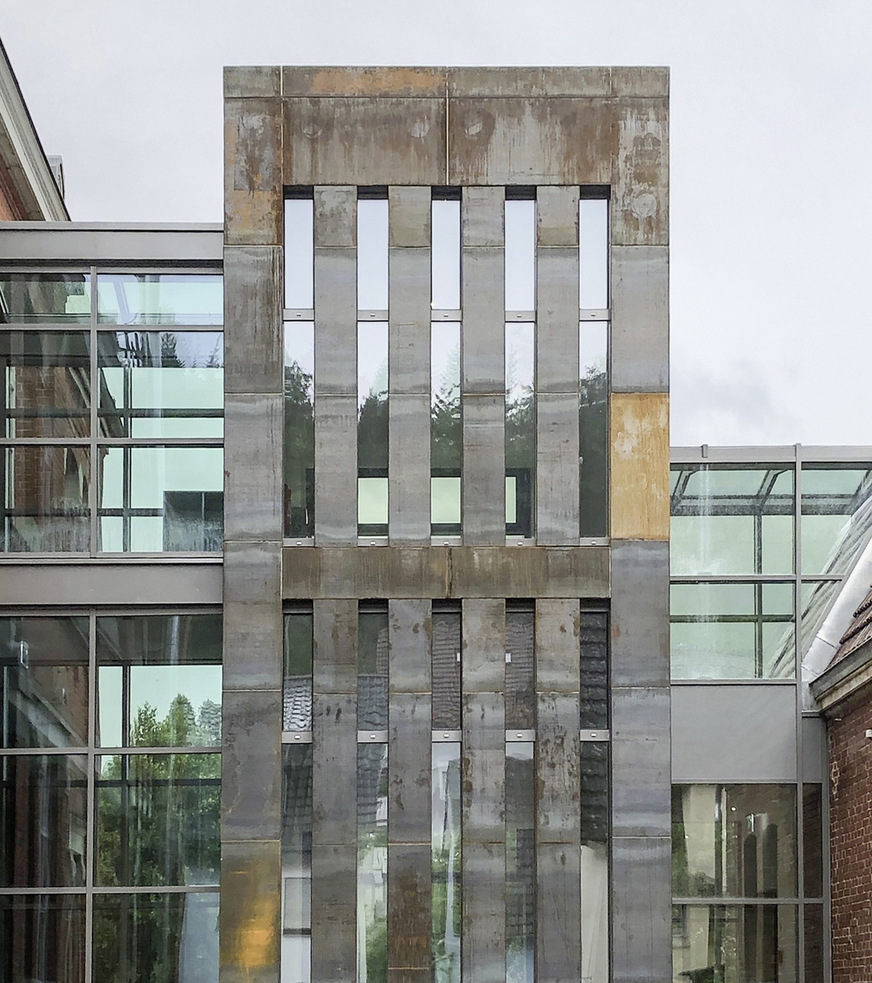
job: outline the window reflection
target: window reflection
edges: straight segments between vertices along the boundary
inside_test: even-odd
[[[214,274],[134,273],[100,273],[97,279],[98,322],[127,325],[218,325],[223,323],[223,277]]]
[[[532,742],[513,742],[506,745],[506,977],[507,983],[533,983],[535,976],[536,910],[535,905],[536,872],[535,855],[534,746]]]
[[[461,730],[461,612],[457,610],[441,610],[434,607],[432,615],[432,725],[435,730]]]
[[[357,205],[357,290],[359,310],[388,310],[389,209],[389,203],[386,197],[359,199]]]
[[[388,683],[389,649],[388,615],[386,610],[361,611],[359,617],[358,640],[358,729],[363,730],[385,731],[388,727]]]
[[[85,895],[60,895],[44,894],[25,896],[0,896],[0,978],[6,983],[84,983],[85,945]]]
[[[506,616],[505,711],[506,729],[531,729],[535,727],[536,711],[534,635],[535,631],[535,618],[533,609],[507,607]]]
[[[431,326],[431,535],[459,535],[461,531],[461,478],[462,444],[460,384],[460,322],[434,322]]]
[[[373,744],[358,746],[357,777],[358,845],[357,856],[357,906],[358,928],[357,983],[387,983],[387,830],[388,808],[388,744]]]
[[[579,326],[579,478],[580,498],[580,537],[604,537],[608,535],[608,428],[609,424],[608,359],[609,322],[582,322]]]
[[[582,611],[580,619],[580,728],[588,730],[608,729],[608,615],[604,612]]]
[[[292,309],[313,309],[314,303],[314,199],[310,196],[305,198],[297,198],[285,200],[284,208],[285,307]]]
[[[296,612],[284,615],[284,673],[283,696],[283,731],[307,732],[312,730],[313,646],[313,614],[304,612]]]
[[[293,322],[285,325],[284,386],[284,511],[286,536],[309,537],[314,536],[314,468],[315,464],[314,413],[314,324],[310,322],[299,323]]]
[[[311,875],[312,853],[312,745],[290,745],[283,748],[282,871],[282,891],[283,909],[281,955],[281,983],[308,983],[311,977]]]
[[[607,743],[584,741],[580,749],[581,793],[581,902],[582,924],[582,979],[594,983],[609,983],[609,973],[609,747]]]
[[[388,322],[361,322],[358,326],[358,522],[360,535],[388,535],[388,521],[389,409],[388,404]]]
[[[461,983],[461,936],[462,932],[460,761],[460,743],[433,743],[432,748],[432,915],[434,983]]]
[[[508,535],[532,536],[533,495],[535,486],[536,448],[535,351],[535,326],[532,322],[506,323],[506,421],[505,428],[506,482],[506,531]]]
[[[801,523],[802,573],[807,574],[841,574],[848,571],[856,554],[864,543],[872,523],[872,469],[865,465],[838,466],[830,465],[802,465]]]
[[[67,274],[55,273],[0,273],[0,323],[57,324],[63,323],[88,324],[90,320],[91,302],[91,281],[89,275],[76,273]]]
[[[460,213],[460,202],[458,198],[452,200],[434,199],[432,203],[431,222],[432,308],[438,310],[458,310],[460,305],[461,234]]]

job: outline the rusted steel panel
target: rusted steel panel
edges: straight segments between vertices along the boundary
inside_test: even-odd
[[[668,540],[670,527],[669,500],[669,428],[668,395],[657,393],[631,394],[613,393],[610,400],[611,432],[610,478],[611,532],[612,539]]]
[[[227,98],[224,107],[225,189],[225,210],[224,215],[225,245],[281,245],[282,217],[281,102],[276,98]]]
[[[224,983],[266,983],[279,979],[280,944],[281,864],[281,845],[279,840],[254,840],[242,842],[223,842],[221,864],[220,947],[220,980]]]

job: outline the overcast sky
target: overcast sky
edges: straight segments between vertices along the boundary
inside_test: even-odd
[[[144,0],[5,0],[0,7],[0,32],[47,152],[64,157],[68,204],[74,220],[218,222],[222,213],[221,67],[226,64],[599,65],[667,65],[671,67],[671,203],[672,443],[789,443],[872,443],[872,404],[869,295],[872,282],[872,57],[872,7],[867,0],[732,0],[728,4],[694,0],[540,0],[536,3],[398,0],[362,4],[348,0]]]

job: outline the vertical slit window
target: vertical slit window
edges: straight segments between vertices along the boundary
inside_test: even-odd
[[[535,728],[536,706],[534,639],[535,633],[535,615],[533,609],[525,608],[507,608],[506,618],[505,711],[506,730]]]
[[[505,206],[505,311],[533,311],[535,307],[536,255],[536,203],[534,198],[507,198]]]
[[[386,731],[388,727],[388,676],[389,654],[388,619],[387,609],[377,610],[362,610],[359,615],[358,630],[358,728],[362,731]]]
[[[580,537],[603,537],[608,535],[608,409],[609,402],[607,365],[608,361],[608,321],[592,321],[579,324],[579,476],[580,498]]]
[[[582,730],[604,730],[608,728],[608,615],[604,612],[581,611],[580,624],[580,726]]]
[[[460,386],[460,322],[436,322],[431,325],[431,532],[432,536],[447,535],[459,535],[461,531],[461,485],[462,439]]]
[[[360,536],[388,534],[388,470],[389,448],[388,361],[389,342],[388,323],[384,321],[360,322],[358,326],[358,523]]]
[[[313,615],[307,612],[295,612],[284,615],[284,668],[283,691],[283,731],[307,732],[312,730],[313,668]]]
[[[459,610],[442,610],[434,609],[432,619],[432,726],[434,730],[461,730],[461,614]]]
[[[312,309],[314,305],[314,205],[312,197],[286,199],[284,211],[285,309]]]
[[[290,322],[285,325],[284,350],[284,536],[308,538],[314,534],[314,322]]]
[[[581,786],[581,902],[582,928],[582,979],[591,983],[609,983],[609,745],[605,742],[582,742],[580,758]]]
[[[532,537],[533,493],[535,487],[536,447],[535,363],[535,324],[531,322],[506,323],[506,417],[505,440],[506,476],[506,535]]]
[[[579,283],[579,307],[583,310],[608,308],[609,200],[600,198],[592,199],[582,198],[579,202],[579,246],[580,272]]]
[[[358,850],[357,859],[357,979],[363,983],[387,983],[387,889],[388,744],[362,744],[358,746],[357,775]]]
[[[431,214],[431,270],[432,308],[436,310],[459,310],[461,305],[460,296],[461,242],[460,225],[460,200],[433,199]]]
[[[357,285],[358,309],[384,311],[388,310],[388,267],[389,245],[388,201],[385,193],[380,197],[362,197],[358,199],[357,220]]]
[[[461,832],[460,743],[448,742],[432,744],[432,930],[434,983],[461,983]]]
[[[530,742],[511,742],[506,745],[505,807],[506,823],[506,983],[533,983],[535,976],[536,908],[535,903],[536,872],[535,859],[535,781],[534,744]]]
[[[312,861],[312,749],[310,745],[287,745],[283,749],[282,901],[281,980],[296,983],[308,983],[311,978],[311,883]]]

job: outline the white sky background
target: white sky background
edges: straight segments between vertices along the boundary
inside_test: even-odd
[[[869,187],[872,170],[872,7],[867,0],[733,0],[729,3],[675,0],[540,0],[536,3],[399,0],[365,4],[348,0],[145,0],[5,0],[0,8],[0,32],[47,152],[64,157],[68,204],[74,220],[220,221],[222,216],[222,131],[221,68],[225,64],[671,65],[671,195],[672,443],[872,443],[872,393],[869,358],[872,203]]]

